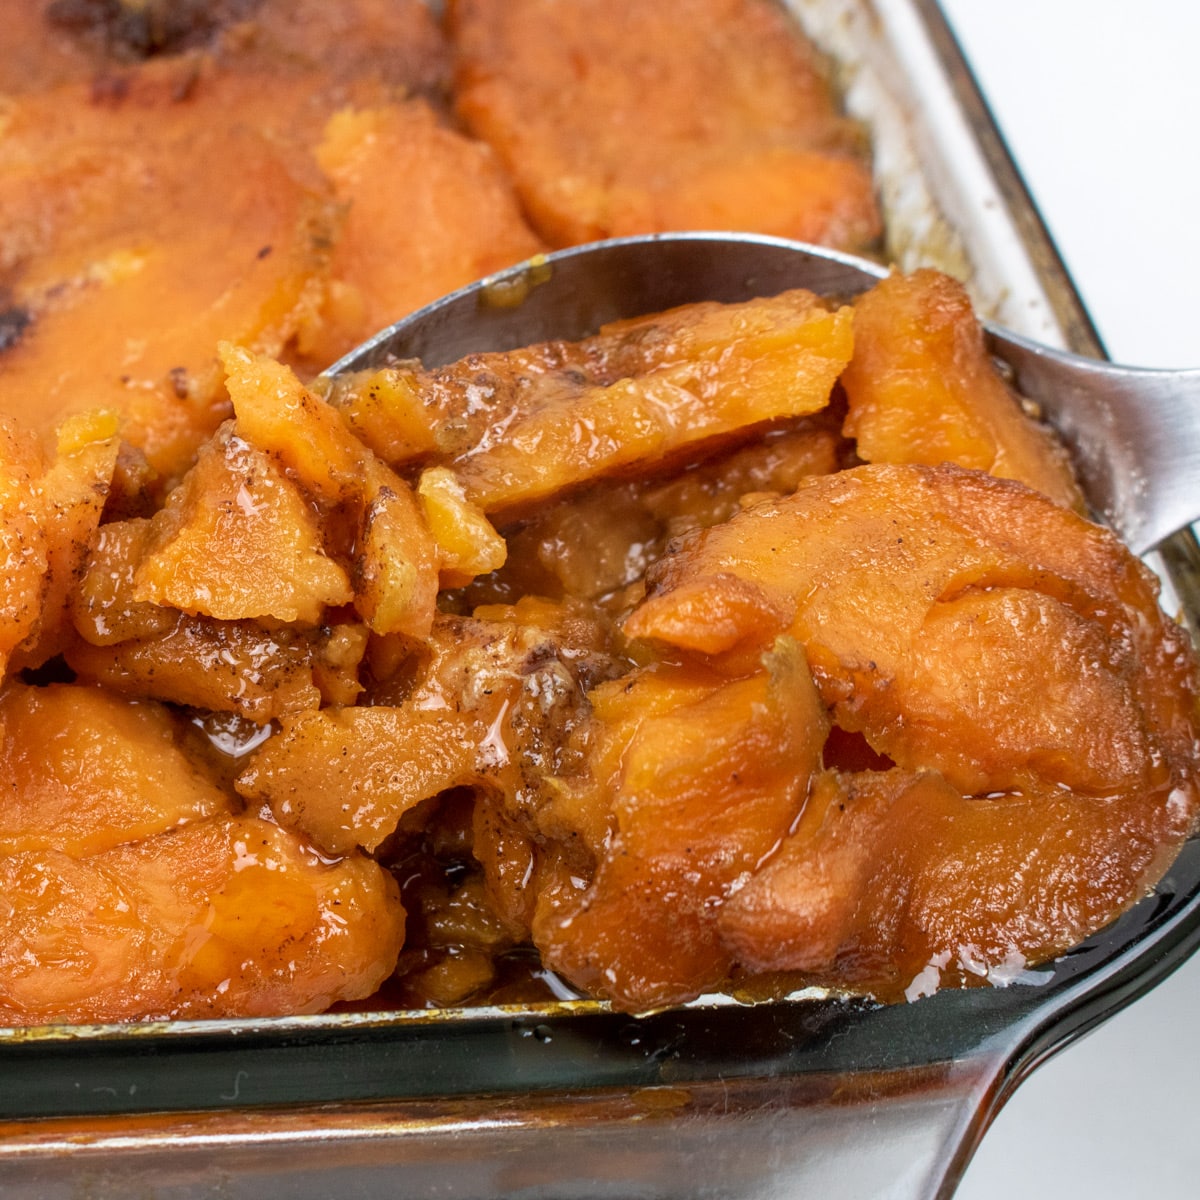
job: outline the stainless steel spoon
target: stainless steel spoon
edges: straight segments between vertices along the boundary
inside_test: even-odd
[[[518,267],[461,290],[391,326],[333,366],[330,375],[405,358],[419,358],[428,366],[438,366],[477,350],[513,348],[546,339],[583,337],[605,322],[703,299],[735,301],[799,286],[827,295],[853,296],[872,286],[886,271],[874,263],[835,252],[755,235],[684,233],[615,240],[567,250]],[[1081,484],[1096,516],[1113,527],[1136,554],[1148,551],[1173,532],[1200,519],[1200,370],[1153,370],[1119,366],[1052,349],[992,326],[987,328],[993,352],[1010,367],[1016,388],[1039,407],[1070,448]]]

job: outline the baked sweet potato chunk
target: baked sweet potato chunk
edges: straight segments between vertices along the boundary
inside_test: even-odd
[[[841,379],[849,405],[844,432],[856,439],[859,456],[869,462],[938,464],[946,461],[1023,482],[1067,506],[1083,512],[1084,505],[1065,450],[1048,429],[1033,422],[998,373],[985,347],[982,332],[963,286],[943,274],[925,269],[906,276],[894,274],[854,302],[855,354]]]
[[[781,11],[761,0],[691,0],[669,7],[628,0],[577,0],[569,5],[547,0],[457,0],[449,6],[449,27],[456,52],[456,110],[472,131],[497,147],[539,232],[557,246],[622,235],[683,228],[745,229],[851,248],[867,245],[881,230],[871,180],[854,127],[838,114],[818,58]]]
[[[688,451],[740,439],[768,423],[822,410],[852,350],[850,310],[831,311],[811,293],[796,290],[774,298],[730,305],[704,304],[605,327],[588,349],[603,360],[607,375],[626,368],[613,382],[582,386],[560,376],[550,376],[544,389],[526,391],[520,410],[496,414],[496,425],[450,463],[470,498],[488,512],[527,509],[594,478],[666,466]]]
[[[0,1018],[10,1024],[37,1024],[49,1021],[100,1022],[148,1018],[246,1016],[323,1011],[335,1002],[370,995],[394,967],[404,922],[394,881],[375,863],[359,857],[328,865],[290,833],[255,817],[207,818],[80,859],[50,849],[0,856],[0,887],[10,908],[0,936]]]
[[[171,829],[188,821],[232,811],[232,800],[189,759],[177,724],[164,708],[154,703],[131,704],[98,688],[61,685],[39,688],[13,683],[0,696],[4,800],[0,810],[0,855],[52,848],[78,858]]]
[[[0,1019],[6,1023],[89,1022],[155,1017],[241,1015],[315,1011],[371,993],[392,969],[404,931],[396,883],[376,864],[358,856],[332,862],[317,855],[308,843],[263,819],[236,815],[236,800],[188,747],[176,718],[154,702],[131,703],[94,688],[68,684],[37,689],[10,682],[0,699],[1,749],[7,793],[0,825],[0,890],[6,915],[0,933]]]
[[[534,936],[546,962],[586,992],[610,997],[623,1009],[645,1009],[682,1001],[722,982],[733,962],[717,933],[716,917],[726,896],[773,851],[801,811],[827,730],[826,717],[798,646],[784,640],[764,656],[764,670],[747,678],[729,680],[698,667],[652,669],[602,686],[591,695],[595,710],[594,792],[571,800],[571,805],[596,806],[603,837],[593,843],[597,866],[587,888],[543,893],[533,924]]]
[[[104,104],[82,83],[54,93],[25,95],[15,100],[0,147],[0,275],[15,309],[26,316],[17,338],[2,351],[0,409],[47,433],[73,412],[104,407],[120,415],[122,436],[142,450],[153,467],[167,477],[178,474],[223,415],[224,395],[214,353],[218,340],[229,337],[277,354],[293,331],[313,280],[323,269],[336,215],[318,177],[304,178],[268,134],[250,129],[238,113],[252,93],[235,79],[206,79],[180,99],[177,78],[147,76],[111,104]]]
[[[326,366],[363,340],[416,309],[464,285],[538,253],[544,247],[524,221],[511,186],[489,148],[447,127],[422,100],[399,105],[336,112],[330,119],[315,153],[346,214],[331,257],[331,277],[319,324],[303,340],[303,350],[318,366]]]
[[[134,599],[227,620],[267,617],[286,622],[317,623],[326,607],[349,603],[353,593],[344,570],[324,552],[319,525],[305,498],[266,454],[241,438],[229,424],[203,451],[196,465],[151,521],[143,554],[135,575]]]
[[[1161,613],[1154,578],[1110,534],[1021,485],[961,469],[872,466],[804,482],[792,497],[753,506],[724,524],[694,535],[653,573],[651,594],[626,622],[625,632],[723,662],[743,663],[751,649],[786,631],[803,646],[833,722],[859,736],[894,772],[852,774],[826,788],[775,860],[730,901],[729,948],[756,969],[795,967],[886,991],[907,985],[928,966],[955,983],[1050,957],[1121,912],[1155,882],[1200,810],[1200,783],[1194,753],[1198,677],[1183,632]]]

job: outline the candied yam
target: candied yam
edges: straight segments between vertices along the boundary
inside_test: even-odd
[[[721,920],[730,952],[753,969],[816,969],[820,979],[892,987],[900,970],[902,987],[929,964],[956,980],[1055,954],[1111,919],[1151,887],[1200,811],[1200,785],[1194,755],[1198,676],[1183,633],[1158,609],[1155,579],[1111,534],[1022,485],[954,467],[872,466],[805,482],[791,498],[755,505],[723,525],[694,535],[659,567],[648,598],[626,623],[626,632],[695,651],[708,649],[739,663],[767,635],[753,612],[731,615],[717,603],[733,579],[790,608],[789,630],[803,645],[835,723],[899,766],[883,778],[906,781],[840,826],[841,801],[813,805],[777,860],[731,899]],[[850,790],[877,795],[870,772],[848,777]],[[717,646],[704,646],[706,601],[711,602]],[[907,796],[891,815],[878,807]],[[824,820],[830,832],[804,840]]]
[[[222,343],[219,352],[235,414],[238,434],[254,446],[276,458],[306,491],[326,502],[338,502],[358,493],[368,451],[351,433],[340,413],[308,390],[289,367],[230,343]]]
[[[849,405],[844,431],[857,440],[859,456],[867,462],[924,463],[950,462],[1021,481],[1067,506],[1083,511],[1083,502],[1066,453],[1051,433],[1027,416],[992,364],[966,291],[951,278],[929,269],[904,276],[893,274],[855,302],[855,352],[842,378]]]
[[[383,635],[398,633],[417,638],[427,637],[433,624],[438,588],[440,555],[421,508],[410,486],[377,460],[370,461],[365,478],[366,501],[354,564],[354,607],[374,632]]]
[[[34,634],[14,658],[21,665],[38,665],[61,650],[70,632],[71,601],[70,592],[85,568],[89,546],[100,520],[116,467],[119,445],[109,420],[97,422],[85,415],[86,429],[72,428],[79,420],[68,422],[59,454],[33,486],[46,548],[46,576],[41,611]]]
[[[840,464],[841,437],[823,413],[771,431],[755,442],[689,464],[663,479],[604,481],[542,507],[516,527],[506,530],[508,554],[505,565],[466,593],[473,603],[491,594],[533,593],[603,599],[638,583],[649,567],[666,552],[671,538],[727,519],[745,504],[764,497],[792,491],[803,477],[835,471]]]
[[[61,685],[35,689],[11,682],[0,699],[4,803],[0,807],[0,855],[55,849],[79,858],[166,830],[187,821],[230,810],[232,800],[190,760],[180,743],[179,732],[168,711],[153,703],[131,703],[91,687]]]
[[[135,884],[111,869],[103,854],[79,861],[54,848],[0,856],[0,893],[4,898],[4,920],[0,925],[0,1018],[7,1024],[26,1025],[53,1022],[134,1018],[161,1011],[156,978],[151,977],[154,929],[138,906]]]
[[[321,658],[309,635],[285,628],[272,633],[251,622],[221,622],[174,613],[170,629],[116,644],[93,645],[80,641],[66,648],[65,660],[78,677],[125,695],[154,698],[203,710],[235,713],[258,724],[319,706],[323,695],[316,677]],[[334,676],[350,687],[339,669]]]
[[[270,458],[228,427],[203,450],[196,464],[151,521],[145,552],[135,574],[134,599],[228,620],[265,617],[314,625],[326,607],[347,603],[353,595],[346,574],[324,551],[318,522],[301,494]]]
[[[454,474],[446,468],[431,468],[421,473],[416,490],[421,509],[439,551],[441,587],[460,587],[477,576],[503,567],[507,554],[506,544],[479,508],[468,500],[462,486]]]
[[[295,175],[274,139],[248,127],[243,111],[251,86],[205,78],[182,99],[172,96],[173,82],[139,88],[114,104],[100,104],[85,85],[18,99],[0,144],[0,259],[16,272],[11,299],[29,317],[18,339],[3,351],[0,409],[45,432],[73,412],[102,405],[121,415],[121,435],[140,448],[157,472],[178,474],[223,415],[225,401],[213,349],[223,337],[277,353],[291,334],[314,280],[323,270],[335,215],[326,197]],[[203,179],[222,181],[219,187],[196,186]],[[293,86],[294,102],[306,93]]]
[[[776,847],[799,813],[827,731],[826,717],[797,645],[782,641],[765,659],[765,669],[747,679],[699,678],[696,669],[650,671],[609,685],[597,705],[602,734],[618,741],[616,778],[599,782],[611,799],[613,834],[602,841],[595,877],[586,892],[560,907],[541,906],[534,922],[534,936],[547,964],[587,991],[609,997],[622,1009],[642,1009],[687,1000],[724,979],[731,962],[716,933],[715,915],[729,891]]]
[[[987,981],[1003,985],[1024,968],[1058,954],[1100,928],[1154,885],[1189,828],[1196,805],[1195,789],[1087,798],[1051,789],[1037,795],[966,798],[937,774],[894,771],[821,779],[796,830],[776,854],[724,907],[719,919],[726,946],[738,960],[754,970],[803,970],[815,978],[876,989],[881,996],[917,998],[942,986]]]
[[[440,447],[439,438],[444,421],[449,419],[449,406],[434,406],[427,403],[428,397],[418,389],[416,373],[398,368],[384,368],[379,370],[340,375],[334,380],[323,379],[316,382],[325,386],[328,401],[340,411],[357,437],[385,462],[396,465],[427,456]]]
[[[236,782],[239,793],[252,803],[268,803],[279,822],[301,830],[330,853],[344,853],[358,846],[371,852],[394,830],[401,816],[421,801],[448,788],[478,782],[481,776],[479,738],[487,729],[468,716],[458,720],[443,712],[427,713],[378,705],[324,710],[282,718],[280,731],[265,744]]]
[[[767,422],[817,411],[827,405],[832,387],[852,351],[850,310],[829,311],[810,293],[792,292],[770,300],[737,305],[698,305],[645,322],[627,323],[604,330],[608,338],[627,341],[626,357],[636,355],[646,366],[644,372],[604,386],[559,388],[527,411],[503,416],[503,436],[486,436],[452,463],[469,496],[487,512],[531,506],[588,480],[637,467],[654,467],[692,447],[718,439],[742,436]]]
[[[956,468],[870,466],[804,482],[792,497],[754,506],[723,525],[694,535],[684,550],[660,564],[651,595],[626,623],[626,634],[700,648],[706,596],[723,596],[732,576],[791,613],[789,631],[802,642],[825,699],[845,729],[864,733],[874,749],[915,768],[935,745],[965,773],[989,764],[971,790],[1013,787],[1014,774],[1054,761],[1067,770],[1066,728],[1082,729],[1089,719],[1116,739],[1107,753],[1096,746],[1070,777],[1089,790],[1103,786],[1090,769],[1106,761],[1114,788],[1129,785],[1128,762],[1152,763],[1135,752],[1146,731],[1172,760],[1186,762],[1195,668],[1180,653],[1184,635],[1158,609],[1154,578],[1110,534],[1020,485]],[[1020,753],[999,716],[976,720],[989,703],[979,695],[992,681],[971,672],[982,660],[1012,669],[1003,684],[1015,698],[1054,685],[1045,702],[1042,730],[1030,749]],[[760,644],[765,632],[751,610],[723,636],[723,645]],[[941,637],[936,624],[973,622],[973,639]],[[1015,619],[1036,639],[1020,654],[1021,632],[1004,626]],[[928,656],[935,641],[945,652],[936,662]],[[1023,724],[1031,732],[1040,719],[1029,713]],[[1015,606],[1007,588],[1025,593]],[[1073,655],[1088,653],[1086,672]],[[1057,757],[1043,739],[1057,738]],[[940,731],[929,725],[937,711]]]
[[[278,821],[299,828],[332,853],[358,846],[375,850],[415,805],[450,788],[468,785],[512,796],[522,764],[554,764],[558,773],[569,771],[568,733],[586,712],[584,693],[588,682],[611,672],[606,625],[585,611],[531,599],[518,606],[481,609],[475,618],[438,617],[415,675],[406,679],[401,695],[369,694],[367,705],[298,715],[281,721],[281,730],[260,748],[237,780],[238,792],[252,803],[269,803]],[[523,802],[535,807],[542,801],[540,775],[532,770],[522,783]]]
[[[404,916],[395,882],[377,863],[356,854],[328,864],[295,836],[266,821],[246,817],[207,828],[188,827],[199,846],[178,849],[212,854],[212,868],[187,881],[184,903],[193,908],[204,902],[202,923],[192,916],[188,933],[173,946],[181,1011],[195,1015],[270,1015],[293,1012],[321,1012],[338,1001],[369,997],[392,971],[403,939]],[[149,873],[166,884],[180,867],[177,847],[161,842],[147,850],[166,849],[162,858],[138,855]]]
[[[612,219],[616,229],[684,230],[741,229],[812,243],[844,248],[865,248],[879,237],[882,227],[869,165],[853,155],[774,147],[740,158],[731,152],[730,159],[690,171],[669,189],[653,192],[648,211],[621,213],[614,204]]]
[[[322,1011],[334,1002],[368,996],[393,969],[403,934],[403,915],[394,881],[374,863],[357,857],[328,864],[286,831],[256,818],[221,816],[198,821],[79,860],[52,849],[0,857],[0,878],[10,908],[0,933],[0,1016],[7,1023],[114,1021],[147,1018],[249,1016]]]
[[[1150,734],[1130,682],[1138,667],[1123,639],[1115,643],[1101,628],[1054,597],[1015,588],[993,587],[971,591],[932,605],[895,680],[890,701],[905,727],[901,736],[873,730],[874,745],[901,765],[932,766],[967,795],[1023,788],[1033,778],[1085,793],[1099,794],[1134,789],[1150,782],[1146,766],[1154,761]],[[872,718],[872,726],[889,724],[882,714]]]
[[[455,107],[468,128],[497,148],[537,229],[555,246],[718,221],[720,226],[827,240],[846,246],[862,245],[878,235],[880,223],[867,172],[858,166],[858,132],[838,114],[819,58],[785,14],[762,0],[690,0],[668,9],[631,0],[584,0],[564,6],[549,0],[458,0],[450,6],[449,30],[457,52]]]
[[[79,579],[70,594],[71,617],[76,633],[93,646],[106,646],[133,640],[144,640],[168,634],[175,628],[179,618],[178,611],[160,605],[134,599],[136,572],[144,554],[152,525],[146,517],[100,525],[95,534]]]
[[[341,706],[354,704],[364,689],[359,677],[359,670],[368,649],[370,634],[366,627],[358,624],[342,624],[323,628],[319,639],[313,647],[312,658],[313,681],[320,693],[324,705]]]
[[[683,580],[671,591],[669,604],[653,603],[634,611],[624,625],[629,637],[651,637],[689,651],[706,655],[717,655],[728,652],[746,642],[755,647],[765,644],[787,628],[794,616],[794,607],[786,596],[776,595],[733,571],[717,571],[694,580]]]
[[[414,310],[466,284],[537,253],[543,246],[525,224],[511,186],[489,148],[443,125],[424,101],[360,110],[345,109],[331,116],[315,154],[346,214],[331,260],[331,302],[326,307],[323,324],[304,341],[303,350],[324,366],[370,336]]]
[[[667,480],[654,482],[643,488],[640,502],[672,536],[725,521],[751,500],[767,495],[790,494],[801,480],[810,476],[835,473],[842,465],[842,442],[839,433],[827,424],[825,411],[787,427],[766,432],[760,440],[693,466]]]

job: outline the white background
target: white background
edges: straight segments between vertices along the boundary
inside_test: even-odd
[[[1112,358],[1146,366],[1200,366],[1200,134],[1200,0],[941,0],[953,27]],[[1060,1200],[1196,1200],[1200,1195],[1200,955],[1159,988],[1038,1070],[1017,1092],[986,1136],[955,1200],[1011,1200],[1015,1196],[1045,1196]]]

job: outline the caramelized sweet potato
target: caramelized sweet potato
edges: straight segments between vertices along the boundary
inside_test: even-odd
[[[61,650],[69,635],[70,591],[82,571],[92,533],[97,527],[114,473],[119,449],[112,420],[101,413],[74,417],[61,429],[57,455],[47,464],[34,440],[0,420],[0,549],[8,569],[6,597],[0,605],[0,679],[6,667],[38,666]]]
[[[668,8],[625,0],[580,0],[566,5],[547,0],[456,0],[449,7],[451,37],[456,48],[456,110],[471,130],[497,147],[539,232],[557,246],[612,236],[681,228],[747,229],[846,247],[865,246],[880,229],[869,171],[860,156],[856,130],[836,112],[817,55],[779,11],[761,0],[691,0]]]
[[[353,595],[346,573],[324,552],[319,525],[305,498],[265,454],[239,436],[232,425],[227,425],[204,450],[193,469],[150,522],[145,549],[135,574],[134,599],[227,620],[268,617],[286,622],[317,623],[326,607],[346,604]]]
[[[329,852],[341,853],[358,845],[372,851],[395,830],[406,811],[450,788],[471,785],[508,796],[513,803],[533,804],[542,786],[541,773],[565,753],[558,745],[583,708],[582,681],[608,670],[609,657],[603,624],[577,615],[570,608],[529,602],[517,609],[483,610],[475,619],[439,618],[426,645],[429,657],[398,702],[334,709],[282,719],[280,731],[255,754],[237,781],[238,792],[254,804],[268,803],[280,822],[302,830]]]
[[[1034,797],[1016,794],[964,799],[940,774],[897,771],[822,778],[797,829],[772,860],[722,909],[719,921],[725,945],[738,960],[755,970],[802,970],[814,979],[873,988],[879,996],[915,999],[940,987],[985,982],[1004,986],[1028,968],[1077,944],[1155,882],[1192,824],[1195,801],[1157,790],[1146,796],[1131,792],[1103,796],[1050,792]]]
[[[41,455],[35,440],[17,427],[11,420],[0,416],[0,569],[3,573],[4,587],[0,597],[0,678],[6,668],[9,655],[32,633],[40,615],[45,592],[48,561],[45,533],[37,519],[32,482],[42,471]]]
[[[11,682],[0,697],[4,799],[0,812],[0,856],[52,848],[79,858],[165,831],[192,820],[232,812],[232,800],[187,757],[175,720],[154,702],[131,704],[97,688],[59,685],[38,689]]]
[[[730,680],[698,667],[652,669],[608,684],[592,694],[599,729],[593,761],[595,794],[576,802],[602,811],[604,836],[590,838],[599,863],[588,888],[568,894],[549,892],[540,901],[532,932],[545,960],[582,990],[612,998],[623,1009],[646,1009],[689,999],[727,977],[732,960],[717,934],[716,918],[724,899],[774,851],[799,814],[827,732],[827,720],[798,646],[784,640],[763,658],[764,670],[748,678]]]
[[[26,319],[18,337],[1,352],[0,408],[35,429],[49,432],[69,413],[103,406],[122,416],[121,434],[143,449],[153,467],[167,475],[178,473],[223,415],[221,381],[213,356],[218,339],[231,338],[277,353],[290,336],[311,282],[322,270],[336,215],[318,180],[298,177],[273,141],[234,118],[250,91],[231,80],[211,81],[180,100],[175,78],[148,79],[113,105],[100,103],[84,84],[15,100],[0,150],[0,281]]]
[[[470,140],[441,123],[427,104],[417,100],[403,105],[339,111],[330,118],[316,156],[347,214],[332,255],[330,287],[319,326],[304,339],[303,348],[309,358],[323,366],[413,310],[475,280],[539,252],[543,246],[525,224],[510,185],[487,146]]]
[[[1030,420],[999,375],[984,346],[982,332],[964,288],[946,275],[927,270],[904,276],[895,274],[855,301],[855,353],[842,378],[849,406],[844,432],[856,439],[859,456],[867,462],[935,464],[949,462],[1020,481],[1081,512],[1085,508],[1065,451],[1049,431]]]
[[[830,311],[809,293],[799,291],[738,305],[697,305],[645,320],[615,324],[602,330],[600,348],[614,343],[613,361],[638,368],[608,384],[580,388],[559,380],[518,412],[501,414],[495,427],[451,463],[471,499],[489,512],[528,508],[591,479],[633,469],[654,469],[691,448],[741,437],[766,423],[818,411],[828,403],[831,389],[852,350],[849,310]]]
[[[626,633],[735,663],[785,630],[802,644],[833,720],[898,766],[893,774],[849,776],[823,796],[775,860],[734,899],[726,924],[729,949],[755,967],[794,967],[884,990],[905,986],[930,963],[956,981],[1051,956],[1122,911],[1154,883],[1200,810],[1200,777],[1194,755],[1198,682],[1184,633],[1158,609],[1156,581],[1111,535],[1022,486],[961,469],[875,466],[807,481],[789,498],[752,507],[723,525],[698,533],[657,569],[650,596],[625,624]],[[869,798],[843,804],[829,795],[840,787]],[[1124,843],[1119,866],[1110,856]]]
[[[0,933],[0,1021],[22,1023],[316,1011],[372,992],[393,967],[404,927],[395,882],[378,865],[356,856],[331,864],[295,836],[261,819],[235,815],[235,799],[186,750],[175,718],[154,702],[133,704],[94,688],[73,685],[33,688],[10,682],[0,699],[0,720],[6,797],[0,827],[0,890],[5,916]]]
[[[248,1016],[322,1011],[337,1001],[370,995],[393,968],[404,924],[394,882],[374,863],[359,857],[328,865],[291,834],[255,817],[210,817],[80,859],[50,849],[0,856],[0,891],[8,912],[0,936],[0,1019],[10,1024],[36,1024],[48,1021],[100,1022],[146,1018]]]

